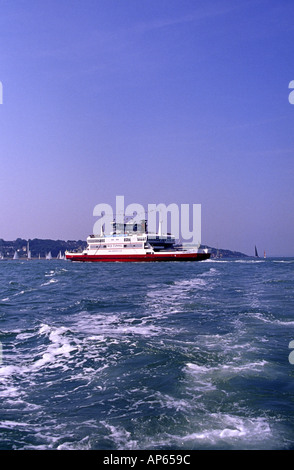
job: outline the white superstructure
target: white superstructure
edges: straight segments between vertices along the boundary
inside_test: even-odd
[[[176,246],[174,236],[170,234],[152,233],[148,233],[146,221],[142,221],[141,224],[125,223],[120,223],[113,222],[113,231],[108,235],[104,234],[102,230],[101,235],[90,235],[87,239],[87,247],[81,252],[65,252],[65,258],[74,261],[165,261],[188,260],[198,260],[210,258],[210,253],[207,249],[202,250],[198,248],[191,251],[184,250],[181,246]]]

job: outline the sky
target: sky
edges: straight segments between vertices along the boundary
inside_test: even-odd
[[[44,238],[69,240],[86,239],[98,218],[93,216],[94,207],[102,202],[115,208],[116,195],[124,195],[125,204],[138,203],[147,208],[148,204],[201,204],[201,242],[209,246],[239,251],[253,256],[255,244],[261,254],[265,249],[268,256],[294,256],[294,106],[290,101],[289,83],[294,79],[294,0],[129,0],[0,0],[0,80],[2,87],[0,110],[0,237],[6,240]]]

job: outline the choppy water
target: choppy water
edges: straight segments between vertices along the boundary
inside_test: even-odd
[[[2,346],[2,361],[0,368],[0,449],[282,449],[294,449],[294,365],[289,362],[289,342],[294,339],[294,259],[276,259],[211,260],[197,263],[102,263],[84,264],[61,261],[0,261],[0,339]]]

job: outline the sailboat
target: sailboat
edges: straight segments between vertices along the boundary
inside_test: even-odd
[[[255,257],[259,257],[256,246],[255,247]]]
[[[0,260],[4,260],[4,257],[2,253],[0,253]]]
[[[27,259],[30,260],[31,258],[31,252],[29,248],[29,241],[27,244]]]
[[[15,251],[13,258],[15,260],[19,259],[19,256],[17,251]]]
[[[57,259],[63,260],[66,258],[64,257],[66,256],[62,255],[61,250],[60,250],[57,256]]]
[[[50,252],[46,254],[46,259],[51,260],[52,258],[51,251],[48,251]]]

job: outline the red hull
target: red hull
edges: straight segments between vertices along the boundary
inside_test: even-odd
[[[204,260],[210,258],[210,253],[204,253],[199,253],[165,253],[161,254],[155,253],[156,254],[136,255],[75,255],[67,254],[65,258],[72,261],[87,262],[150,262],[173,261],[199,261]]]

